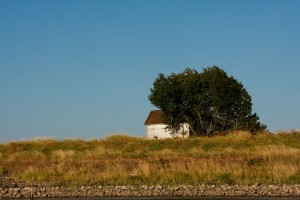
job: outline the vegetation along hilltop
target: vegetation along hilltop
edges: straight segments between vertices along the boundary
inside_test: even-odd
[[[253,135],[248,132],[231,132],[225,136],[202,137],[192,137],[185,139],[150,140],[122,135],[115,135],[102,140],[64,140],[60,141],[51,139],[17,142],[12,142],[5,144],[0,144],[0,177],[14,177],[13,182],[36,183],[42,183],[48,185],[71,185],[75,186],[84,185],[147,185],[166,184],[170,185],[185,184],[254,184],[258,182],[262,184],[300,184],[300,132],[274,134],[263,132]]]

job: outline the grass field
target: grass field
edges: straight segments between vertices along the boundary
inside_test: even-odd
[[[0,176],[16,177],[15,181],[20,181],[29,183],[36,182],[48,185],[70,185],[74,186],[87,185],[135,185],[140,184],[147,185],[166,184],[170,185],[181,184],[253,184],[258,182],[262,184],[300,184],[300,132],[274,134],[266,133],[260,133],[256,135],[252,135],[246,132],[237,132],[222,136],[218,136],[210,138],[204,137],[181,139],[150,140],[122,135],[115,135],[102,140],[56,140],[50,139],[16,142],[12,142],[5,144],[0,144]]]

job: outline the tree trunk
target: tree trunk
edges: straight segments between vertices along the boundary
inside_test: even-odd
[[[199,112],[198,113],[198,118],[200,122],[201,128],[204,129],[203,125],[202,118]]]
[[[189,127],[193,134],[195,135],[196,133],[190,123],[186,115],[184,115],[184,117],[189,125]]]

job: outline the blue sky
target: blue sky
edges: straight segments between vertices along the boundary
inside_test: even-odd
[[[145,136],[145,129],[143,124],[150,110],[155,109],[147,99],[153,82],[159,73],[169,74],[173,72],[182,72],[187,66],[201,71],[205,67],[217,65],[243,83],[253,100],[253,111],[259,115],[262,123],[266,124],[271,131],[300,128],[300,89],[300,1],[252,0],[247,1],[233,0],[222,1],[206,0],[188,1],[164,0],[133,1],[51,0],[47,1],[31,0],[0,0],[0,142],[41,137],[68,138],[100,138],[117,133],[128,133],[135,136]]]

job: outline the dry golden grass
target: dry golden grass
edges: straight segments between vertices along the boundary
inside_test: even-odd
[[[149,140],[122,135],[109,137],[103,140],[93,140],[89,141],[73,140],[56,141],[52,139],[17,142],[0,145],[0,175],[17,176],[19,181],[44,183],[50,185],[84,185],[88,184],[101,185],[146,184],[251,184],[258,182],[265,184],[300,184],[300,133],[294,132],[287,134],[280,134],[260,133],[256,135],[252,135],[246,132],[235,132],[225,136],[218,136],[211,138],[202,137],[198,138],[158,140]]]

